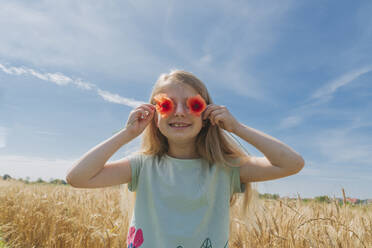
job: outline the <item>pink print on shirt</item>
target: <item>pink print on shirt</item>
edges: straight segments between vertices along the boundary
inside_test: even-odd
[[[142,229],[139,228],[136,233],[136,230],[134,226],[130,227],[127,238],[127,242],[128,248],[137,248],[141,246],[143,242],[143,236]]]

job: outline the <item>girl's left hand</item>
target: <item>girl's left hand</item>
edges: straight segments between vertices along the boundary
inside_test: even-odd
[[[233,117],[229,111],[224,105],[220,105],[211,104],[207,106],[202,115],[202,120],[209,118],[212,124],[213,125],[217,125],[216,124],[221,128],[225,129],[226,131],[233,132],[239,124],[237,120]]]

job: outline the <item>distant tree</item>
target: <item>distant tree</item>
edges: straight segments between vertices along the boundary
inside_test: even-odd
[[[327,196],[318,196],[314,198],[316,202],[323,202],[330,203],[331,201],[329,197]]]
[[[64,180],[60,179],[54,179],[50,181],[50,183],[55,184],[67,184]]]
[[[60,185],[61,184],[66,185],[67,184],[64,180],[60,179],[54,179],[49,181],[51,182],[49,183],[54,184],[59,184]]]
[[[35,182],[38,183],[44,183],[46,182],[41,179],[43,178],[37,178],[39,179]]]
[[[275,199],[275,200],[279,199],[279,195],[277,194],[273,194],[265,193],[263,194],[259,194],[260,199],[261,198],[268,199]]]
[[[7,174],[6,174],[4,176],[3,174],[3,178],[2,176],[3,180],[9,180],[13,178],[9,175]]]

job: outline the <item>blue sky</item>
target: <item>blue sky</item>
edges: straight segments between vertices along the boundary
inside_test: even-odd
[[[16,178],[29,176],[31,180],[57,178],[64,179],[67,171],[85,152],[110,137],[125,124],[130,111],[139,104],[148,100],[152,86],[160,74],[174,68],[187,70],[195,74],[206,84],[215,103],[226,106],[238,121],[283,141],[302,155],[307,163],[302,171],[294,176],[258,183],[260,193],[277,193],[283,196],[313,197],[318,195],[341,196],[342,187],[350,197],[372,198],[372,170],[370,157],[372,149],[372,18],[372,2],[368,1],[201,1],[104,1],[67,1],[9,1],[0,3],[0,24],[1,28],[0,49],[0,175],[9,174]],[[137,149],[141,141],[139,137],[115,152],[109,161],[116,160]],[[240,139],[240,141],[251,154],[258,156],[264,155],[248,143]]]

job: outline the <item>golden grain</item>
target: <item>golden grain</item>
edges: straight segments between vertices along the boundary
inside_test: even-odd
[[[97,189],[78,189],[68,186],[48,185],[31,185],[16,181],[10,182],[0,181],[0,230],[3,238],[11,248],[26,247],[76,248],[85,247],[93,248],[100,247],[126,247],[126,239],[129,220],[127,211],[123,213],[120,207],[120,187],[112,187]],[[247,215],[241,216],[239,209],[241,202],[240,198],[231,211],[230,234],[230,248],[258,247],[372,247],[372,206],[340,206],[335,198],[330,204],[323,204],[312,202],[304,203],[299,195],[295,200],[268,200],[258,199]]]

